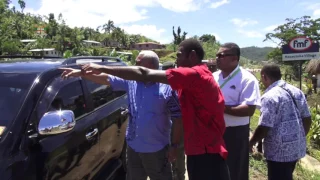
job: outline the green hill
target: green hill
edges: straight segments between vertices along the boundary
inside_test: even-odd
[[[252,46],[253,47],[249,47],[241,48],[241,56],[242,56],[248,59],[255,61],[266,61],[267,59],[267,54],[273,50],[275,48],[269,47],[263,47],[263,48]]]

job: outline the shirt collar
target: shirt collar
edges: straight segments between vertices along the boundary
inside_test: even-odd
[[[239,63],[237,66],[227,77],[223,78],[222,71],[220,71],[220,77],[221,75],[222,79],[226,79],[230,77],[234,72],[235,74],[235,70],[236,72],[239,67],[240,69]]]
[[[265,94],[267,92],[274,87],[279,86],[280,86],[286,83],[286,82],[282,80],[277,80],[279,81],[276,81],[269,86],[265,91]]]

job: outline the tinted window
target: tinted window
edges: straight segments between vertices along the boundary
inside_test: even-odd
[[[7,126],[9,122],[13,120],[18,113],[19,110],[30,88],[37,76],[36,74],[27,74],[5,73],[0,73],[0,132],[1,130],[1,126]]]
[[[51,104],[51,109],[49,111],[62,109],[63,110],[71,110],[74,112],[75,118],[79,117],[85,113],[85,104],[83,92],[80,81],[75,81],[65,86],[60,89],[57,95]]]
[[[87,85],[88,89],[91,93],[94,105],[94,108],[97,108],[125,94],[125,92],[123,91],[113,91],[111,87],[111,86],[106,85],[102,85],[95,83],[91,81],[85,81]]]

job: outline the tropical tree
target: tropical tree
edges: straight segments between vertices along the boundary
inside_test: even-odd
[[[309,16],[302,16],[302,17],[294,19],[288,18],[286,19],[286,23],[275,28],[273,33],[267,33],[264,41],[271,41],[277,44],[278,47],[272,51],[268,54],[268,59],[275,62],[280,64],[284,63],[282,60],[282,53],[281,46],[289,43],[291,39],[292,39],[298,36],[305,36],[315,41],[319,42],[320,38],[320,18],[316,19],[313,19]],[[295,76],[298,77],[299,75],[299,63],[297,62],[287,62],[285,63],[291,65],[293,71]]]
[[[113,21],[112,20],[108,20],[108,22],[102,26],[102,28],[104,31],[104,33],[109,33],[109,34],[116,28]]]
[[[187,32],[184,31],[182,34],[181,36],[181,33],[182,32],[180,26],[178,26],[177,31],[176,33],[175,30],[174,25],[173,27],[173,38],[174,36],[173,42],[175,45],[179,45],[182,41],[186,39]]]
[[[215,43],[216,41],[216,39],[214,35],[209,34],[205,34],[203,35],[198,39],[203,42],[208,42]]]

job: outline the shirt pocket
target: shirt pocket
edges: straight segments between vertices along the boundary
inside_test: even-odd
[[[240,83],[227,83],[222,89],[226,105],[239,105],[239,99],[241,94],[242,88]]]
[[[149,99],[146,100],[150,103],[146,103],[149,105],[146,108],[148,112],[157,114],[165,112],[166,108],[166,99],[164,94],[163,93],[155,92],[151,94]]]

